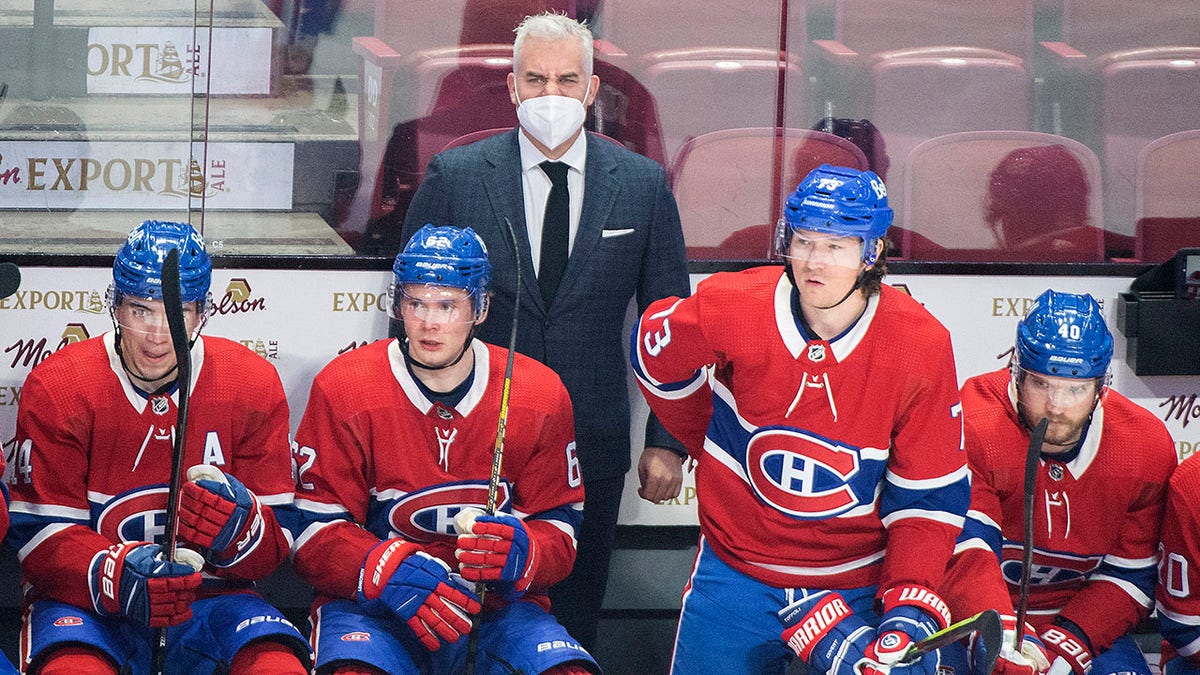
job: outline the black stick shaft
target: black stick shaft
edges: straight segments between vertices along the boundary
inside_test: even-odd
[[[179,266],[179,249],[172,249],[164,260],[162,274],[162,287],[164,308],[177,361],[178,402],[166,514],[166,524],[163,549],[168,561],[174,562],[177,545],[179,498],[183,477],[187,420],[190,395],[191,366],[190,347],[182,305]],[[165,664],[167,628],[160,628],[152,655],[152,672],[156,675],[163,675]]]
[[[1024,470],[1024,498],[1023,511],[1024,539],[1022,547],[1022,568],[1019,589],[1018,605],[1016,609],[1016,624],[1013,649],[1020,654],[1024,633],[1024,624],[1028,607],[1029,591],[1032,569],[1034,502],[1037,474],[1041,450],[1049,421],[1043,417],[1031,432]]]

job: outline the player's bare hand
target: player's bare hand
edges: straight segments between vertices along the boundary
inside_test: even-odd
[[[679,497],[683,480],[683,466],[680,456],[669,449],[659,447],[647,446],[641,454],[638,465],[639,485],[639,496],[650,502],[655,503]]]

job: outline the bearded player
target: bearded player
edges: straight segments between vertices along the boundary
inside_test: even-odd
[[[1113,341],[1099,305],[1091,296],[1047,291],[1038,297],[1018,326],[1010,366],[968,379],[962,388],[966,445],[973,478],[972,506],[942,592],[958,617],[991,608],[999,611],[1005,623],[1005,640],[995,670],[1006,675],[1031,675],[1047,670],[1051,675],[1150,674],[1149,667],[1129,632],[1153,610],[1156,550],[1168,479],[1177,464],[1174,444],[1161,420],[1108,387]],[[1026,625],[1016,626],[1024,541],[1024,468],[1033,430],[1043,418],[1049,422],[1040,448],[1033,501],[1032,559]],[[960,674],[968,667],[966,650],[944,652]],[[1020,630],[1021,649],[1013,647]]]

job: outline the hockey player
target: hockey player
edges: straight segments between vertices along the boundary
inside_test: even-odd
[[[783,673],[794,652],[816,673],[850,675],[895,672],[934,674],[939,659],[935,651],[906,666],[890,667],[910,644],[946,626],[950,616],[936,592],[969,501],[968,475],[960,445],[959,398],[949,333],[917,301],[880,282],[886,271],[884,237],[892,219],[884,185],[874,173],[824,165],[810,173],[787,199],[774,246],[786,264],[712,275],[689,299],[668,298],[650,305],[634,332],[630,359],[652,409],[695,458],[701,534],[698,554],[684,598],[673,658],[673,673]]]
[[[1200,530],[1200,459],[1193,456],[1179,465],[1170,480],[1162,529],[1157,592],[1157,611],[1160,630],[1165,638],[1161,658],[1162,672],[1166,675],[1200,675],[1200,539],[1197,535]]]
[[[273,511],[291,509],[292,494],[287,405],[279,377],[270,364],[233,340],[199,335],[209,306],[211,263],[200,235],[188,224],[147,221],[133,229],[115,257],[108,299],[115,330],[59,349],[32,370],[25,382],[17,414],[16,461],[12,474],[11,538],[29,587],[21,641],[21,668],[31,674],[149,672],[157,628],[169,627],[166,660],[170,673],[306,673],[310,656],[302,634],[253,590],[253,582],[271,573],[288,554],[288,542]],[[184,320],[191,339],[192,378],[185,461],[192,479],[182,485],[179,530],[178,562],[166,562],[161,548],[178,404],[177,364],[166,320],[161,277],[165,256],[178,248]]]
[[[573,563],[584,494],[575,448],[571,402],[558,377],[544,365],[518,354],[514,362],[495,516],[479,512],[486,503],[505,379],[507,351],[474,338],[475,327],[486,318],[491,267],[482,240],[469,228],[424,226],[395,258],[392,312],[402,322],[405,338],[379,341],[337,357],[316,376],[296,439],[297,503],[302,517],[295,536],[294,567],[317,591],[313,615],[316,673],[460,673],[471,657],[477,673],[580,674],[599,671],[590,655],[548,614],[547,587],[566,576]],[[487,582],[476,651],[468,656],[472,616],[481,614],[476,582]]]
[[[1049,669],[1051,675],[1149,673],[1148,665],[1128,632],[1153,608],[1156,550],[1167,481],[1177,462],[1173,442],[1161,421],[1107,386],[1113,342],[1099,305],[1091,296],[1045,291],[1018,324],[1010,366],[967,379],[962,390],[966,446],[973,477],[972,506],[942,590],[956,618],[990,608],[1000,611],[1007,631],[996,670],[1007,675],[1029,675]],[[1030,431],[1044,418],[1049,422],[1040,451],[1033,505],[1033,566],[1028,597],[1028,617],[1019,651],[1014,648],[1024,536],[1024,468],[1030,442]],[[960,675],[966,667],[966,650],[946,653]]]

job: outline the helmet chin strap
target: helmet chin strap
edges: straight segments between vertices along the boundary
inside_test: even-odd
[[[814,305],[815,308],[821,310],[829,310],[838,307],[851,297],[857,291],[861,288],[863,279],[868,268],[863,268],[859,273],[853,285],[841,299],[831,305],[825,306],[818,306]],[[785,273],[794,288],[798,288],[794,278],[790,264],[785,266]]]

